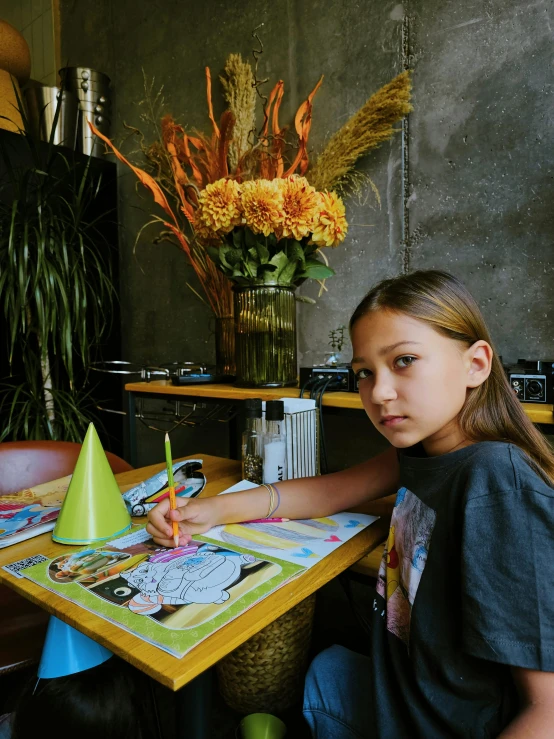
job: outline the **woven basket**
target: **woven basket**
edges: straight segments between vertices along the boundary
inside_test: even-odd
[[[313,594],[244,643],[216,665],[220,690],[228,706],[241,713],[263,712],[279,713],[296,703],[302,696],[311,635],[316,594]]]

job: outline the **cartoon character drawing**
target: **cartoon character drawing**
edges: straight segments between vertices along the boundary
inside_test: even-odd
[[[143,516],[154,507],[164,494],[168,495],[168,484],[167,471],[163,470],[154,476],[125,492],[123,498],[131,516]],[[176,494],[185,497],[196,497],[203,489],[207,480],[201,470],[203,460],[195,459],[175,463],[173,467]]]
[[[129,572],[122,572],[121,576],[127,581],[130,586],[140,591],[129,603],[129,608],[132,612],[150,615],[160,610],[163,604],[177,605],[192,604],[221,604],[228,600],[230,596],[226,590],[240,579],[242,566],[256,561],[254,556],[223,550],[213,551],[212,547],[204,545],[195,552],[191,552],[172,558],[161,556],[157,559],[155,555]]]
[[[137,589],[130,587],[128,582],[119,574],[113,577],[109,577],[93,584],[90,592],[104,600],[119,606],[127,607],[130,600],[135,596],[140,595]]]
[[[129,558],[129,553],[90,549],[68,555],[63,555],[51,562],[49,570],[50,577],[55,581],[68,582],[100,571],[108,568],[118,562]]]
[[[39,504],[35,504],[23,506],[15,506],[7,510],[3,510],[0,514],[0,535],[5,535],[14,534],[22,530],[41,523],[45,523],[56,518],[58,514],[58,508],[51,508],[45,509]]]
[[[436,518],[436,512],[406,488],[399,488],[391,520],[389,535],[381,563],[375,590],[387,601],[385,616],[388,630],[409,645],[411,612],[426,563]]]

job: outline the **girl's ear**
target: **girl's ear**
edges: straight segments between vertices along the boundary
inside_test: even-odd
[[[493,351],[490,345],[484,340],[478,340],[467,350],[466,354],[468,365],[467,387],[470,388],[479,386],[487,379],[491,371],[492,363]]]

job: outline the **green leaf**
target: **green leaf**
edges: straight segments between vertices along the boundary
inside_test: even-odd
[[[250,228],[245,227],[242,231],[245,245],[247,249],[254,248],[256,247],[257,241],[260,238],[249,229]]]
[[[244,273],[252,278],[257,278],[258,263],[250,259],[249,259],[244,262]]]
[[[222,265],[228,269],[232,269],[231,265],[227,262],[227,256],[228,252],[232,251],[232,247],[228,246],[224,244],[219,249],[219,258]]]
[[[304,278],[321,279],[326,279],[336,274],[335,271],[331,268],[321,263],[316,262],[305,266],[302,272],[297,275],[297,279]]]
[[[302,262],[304,265],[305,259],[305,254],[301,244],[298,241],[290,239],[287,248],[287,253],[290,260],[294,260]]]
[[[264,277],[264,273],[272,273],[277,271],[277,266],[269,264],[258,265],[257,274],[256,276],[260,279]]]
[[[308,256],[316,252],[318,248],[317,244],[312,244],[306,243],[304,247],[304,251],[305,257],[310,257]]]
[[[221,263],[220,256],[220,248],[219,248],[212,246],[207,246],[206,249],[211,259],[218,265]]]
[[[233,266],[239,263],[243,260],[243,253],[242,249],[236,249],[230,248],[225,252],[225,257],[229,265]]]
[[[257,258],[261,264],[265,264],[269,263],[270,259],[270,252],[264,244],[260,242],[256,242]]]
[[[243,245],[244,241],[243,237],[244,233],[242,229],[235,228],[232,232],[232,241],[234,248],[242,250]]]
[[[313,258],[307,258],[305,261],[305,265],[308,266],[317,266],[325,263],[317,259]]]
[[[278,274],[287,266],[288,262],[288,256],[283,252],[281,251],[276,254],[270,259],[269,264],[276,265],[278,272]]]
[[[298,266],[298,262],[291,261],[287,264],[284,269],[280,272],[279,277],[279,284],[291,284]]]

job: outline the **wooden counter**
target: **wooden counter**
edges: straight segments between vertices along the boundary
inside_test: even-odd
[[[243,388],[230,384],[204,384],[177,386],[168,381],[163,380],[148,382],[135,382],[126,384],[125,389],[130,392],[166,396],[186,396],[199,398],[222,399],[239,402],[249,398],[260,398],[264,400],[271,400],[285,397],[290,398],[298,398],[300,393],[299,388]],[[323,406],[345,409],[364,410],[358,393],[342,392],[327,392],[323,398]],[[554,405],[523,403],[523,408],[532,422],[542,424],[554,424]]]
[[[388,519],[380,518],[313,566],[299,577],[285,584],[206,638],[180,659],[147,642],[122,628],[25,578],[17,578],[7,571],[0,569],[0,582],[98,642],[172,690],[178,690],[240,645],[370,552],[386,538],[388,530]],[[240,480],[240,464],[236,461],[198,453],[188,458],[203,458],[203,469],[208,481],[202,496],[208,497],[217,494]],[[50,532],[0,550],[0,567],[8,563],[38,554],[50,558],[79,549],[53,542]],[[164,468],[166,464],[158,464],[115,475],[122,492]],[[375,503],[378,511],[388,511],[388,498]],[[134,519],[138,523],[146,519]]]

